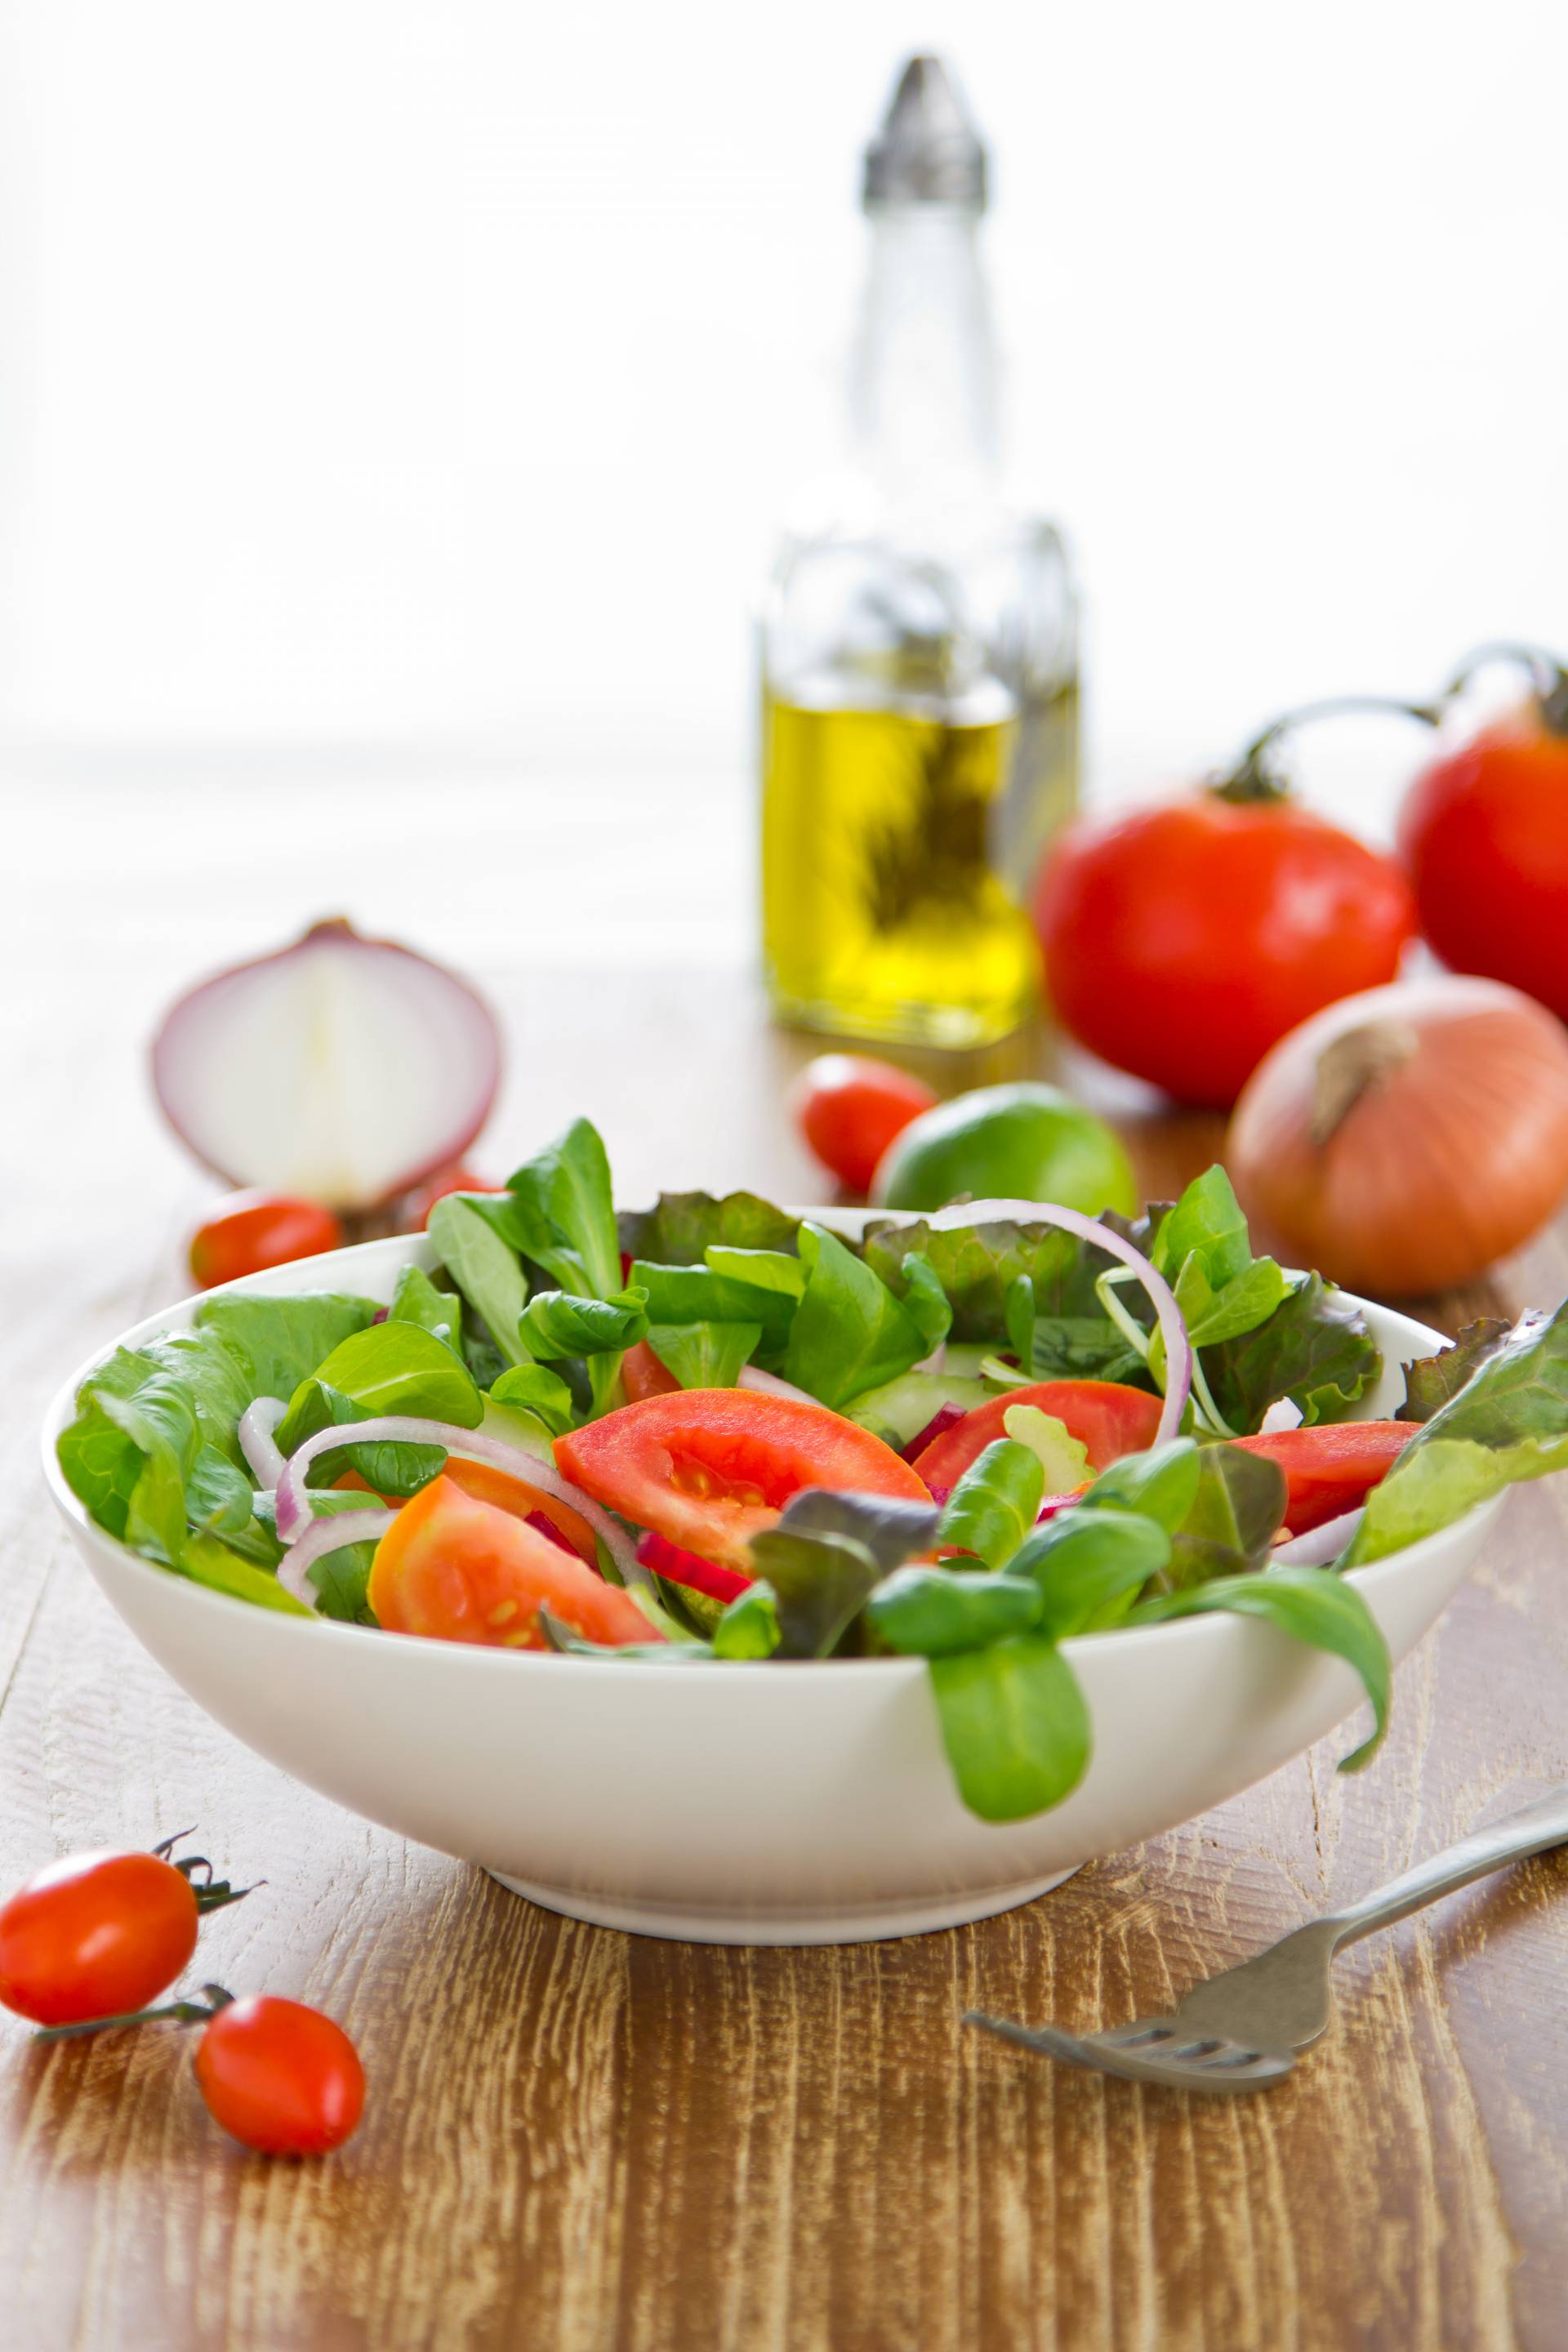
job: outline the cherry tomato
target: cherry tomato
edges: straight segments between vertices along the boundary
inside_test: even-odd
[[[623,1355],[620,1374],[627,1402],[636,1402],[647,1397],[679,1392],[680,1384],[662,1363],[647,1341],[638,1341]]]
[[[342,1223],[331,1209],[302,1199],[255,1191],[232,1194],[194,1234],[189,1254],[192,1273],[201,1287],[208,1287],[342,1246],[344,1238]]]
[[[920,1079],[888,1063],[868,1057],[835,1054],[816,1058],[801,1073],[791,1092],[790,1106],[804,1139],[815,1155],[848,1190],[868,1192],[873,1174],[887,1148],[911,1120],[938,1103],[938,1096]]]
[[[631,1597],[508,1509],[466,1493],[458,1481],[444,1472],[402,1507],[377,1547],[369,1579],[369,1602],[384,1630],[498,1647],[543,1649],[549,1646],[537,1621],[541,1604],[584,1638],[611,1646],[658,1638]]]
[[[987,1445],[1005,1436],[1005,1415],[1016,1404],[1035,1406],[1060,1422],[1087,1449],[1091,1468],[1097,1474],[1125,1454],[1145,1450],[1153,1444],[1162,1411],[1161,1399],[1121,1383],[1070,1380],[1016,1387],[970,1411],[926,1446],[914,1461],[914,1470],[931,1491],[950,1490]]]
[[[1393,979],[1415,925],[1409,887],[1394,862],[1279,796],[1234,801],[1207,791],[1118,817],[1085,817],[1068,828],[1043,866],[1034,900],[1051,1000],[1064,1026],[1093,1053],[1187,1102],[1229,1105],[1265,1052],[1283,1034],[1328,1003]]]
[[[346,2142],[360,2120],[365,2095],[364,2069],[352,2041],[333,2021],[306,2004],[268,1994],[226,2002],[203,2031],[194,2066],[203,2097],[215,2120],[242,2144],[263,2154],[305,2156],[326,2153]]]
[[[1437,955],[1453,969],[1510,982],[1568,1021],[1568,730],[1548,722],[1539,701],[1478,732],[1468,744],[1431,763],[1415,781],[1402,810],[1398,845],[1412,875],[1423,931]]]
[[[1406,1444],[1416,1434],[1418,1424],[1394,1422],[1365,1422],[1310,1426],[1236,1439],[1237,1445],[1276,1461],[1287,1475],[1286,1528],[1297,1536],[1355,1507],[1372,1487],[1379,1484]]]
[[[457,1163],[443,1169],[406,1196],[402,1208],[401,1230],[406,1233],[421,1233],[427,1224],[430,1213],[438,1201],[454,1192],[499,1192],[506,1188]]]
[[[150,2003],[182,1972],[196,1947],[199,1919],[197,1898],[186,1877],[169,1862],[151,1853],[100,1851],[67,1858],[41,1870],[0,1907],[0,2003],[41,2025],[52,2026],[137,2011]]]
[[[879,1439],[816,1402],[736,1389],[685,1391],[629,1404],[553,1442],[556,1461],[563,1475],[597,1500],[693,1554],[751,1575],[748,1539],[773,1523],[791,1496],[810,1486],[926,1500],[926,1489],[912,1469]]]

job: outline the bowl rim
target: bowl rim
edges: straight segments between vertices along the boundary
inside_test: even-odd
[[[177,1588],[185,1602],[225,1620],[268,1621],[277,1639],[324,1636],[360,1644],[373,1629],[333,1619],[266,1610],[146,1559],[97,1523],[67,1483],[58,1459],[58,1438],[74,1413],[77,1393],[90,1374],[121,1348],[135,1349],[182,1316],[187,1324],[205,1300],[235,1293],[282,1297],[322,1285],[327,1271],[366,1259],[383,1261],[400,1250],[403,1263],[434,1264],[435,1251],[424,1233],[380,1236],[198,1291],[151,1313],[92,1350],[56,1391],[46,1412],[41,1433],[42,1467],[51,1497],[79,1538],[138,1578],[153,1579],[164,1592]],[[921,1656],[863,1659],[755,1660],[621,1658],[508,1649],[404,1634],[394,1654],[435,1653],[469,1673],[535,1673],[566,1666],[597,1675],[689,1677],[696,1664],[700,1685],[784,1663],[795,1679],[829,1677],[836,1687],[920,1675],[927,1662]],[[1216,1644],[1229,1630],[1254,1623],[1215,1612],[1141,1627],[1117,1627],[1069,1637],[1061,1645],[1064,1654],[1076,1660],[1114,1640],[1124,1655],[1158,1643],[1173,1653],[1177,1643]],[[1399,1581],[1423,1564],[1430,1547],[1470,1526],[1481,1534],[1507,1501],[1507,1490],[1483,1500],[1459,1519],[1394,1554],[1345,1573],[1371,1591]],[[1415,1343],[1429,1340],[1434,1349],[1451,1344],[1443,1334],[1394,1308],[1346,1293],[1357,1305],[1405,1326]],[[858,1230],[872,1217],[900,1218],[900,1212],[817,1207],[786,1212]]]

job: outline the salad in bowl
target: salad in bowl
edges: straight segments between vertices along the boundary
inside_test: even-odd
[[[1511,1483],[1568,1464],[1568,1313],[1479,1326],[1404,1367],[1385,1363],[1374,1308],[1254,1251],[1229,1183],[1218,1167],[1134,1221],[1025,1202],[963,1203],[924,1218],[794,1212],[745,1193],[675,1195],[617,1215],[602,1139],[582,1119],[493,1192],[438,1201],[425,1241],[336,1253],[323,1268],[374,1258],[392,1276],[375,1291],[312,1281],[310,1265],[210,1295],[175,1328],[120,1348],[81,1380],[55,1441],[58,1476],[100,1531],[171,1579],[368,1643],[485,1651],[499,1671],[658,1668],[692,1680],[741,1666],[752,1691],[781,1667],[921,1674],[958,1803],[982,1824],[1022,1823],[1063,1805],[1085,1780],[1098,1732],[1081,1660],[1187,1617],[1254,1620],[1352,1668],[1372,1709],[1371,1732],[1346,1762],[1365,1762],[1386,1725],[1391,1675],[1386,1633],[1355,1570],[1427,1543]]]

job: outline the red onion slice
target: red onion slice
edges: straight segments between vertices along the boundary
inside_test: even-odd
[[[283,1588],[318,1614],[318,1597],[307,1572],[317,1560],[340,1549],[363,1541],[378,1542],[398,1516],[391,1509],[376,1507],[313,1517],[311,1523],[282,1558],[276,1572]]]
[[[563,1477],[554,1465],[512,1444],[438,1421],[409,1416],[384,1416],[324,1428],[301,1444],[288,1461],[277,1489],[277,1523],[279,1538],[288,1545],[306,1525],[310,1508],[304,1474],[311,1462],[323,1453],[346,1444],[394,1443],[436,1445],[449,1453],[488,1463],[568,1504],[595,1529],[628,1586],[649,1587],[650,1580],[637,1560],[634,1541],[607,1511]]]
[[[636,1553],[640,1563],[670,1581],[727,1603],[747,1590],[753,1580],[724,1565],[695,1554],[651,1530],[640,1538]]]
[[[1158,1445],[1177,1434],[1192,1386],[1193,1353],[1182,1316],[1171,1288],[1146,1257],[1108,1226],[1085,1214],[1057,1204],[1011,1200],[989,1200],[941,1210],[926,1221],[932,1230],[944,1231],[1002,1222],[1050,1225],[1070,1233],[1119,1260],[1134,1273],[1152,1302],[1163,1342],[1166,1366],[1165,1392],[1161,1417],[1153,1443]]]
[[[747,1364],[739,1372],[737,1386],[759,1392],[811,1403],[820,1402],[805,1391],[776,1376]]]
[[[285,1458],[273,1441],[273,1433],[289,1409],[284,1402],[272,1396],[257,1399],[243,1413],[237,1424],[237,1438],[246,1461],[261,1489],[275,1490],[285,1468]]]

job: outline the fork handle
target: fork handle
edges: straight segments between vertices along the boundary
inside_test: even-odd
[[[1336,1927],[1335,1948],[1391,1924],[1426,1905],[1505,1865],[1568,1841],[1568,1785],[1566,1781],[1528,1806],[1477,1831],[1403,1873],[1352,1906],[1329,1916],[1323,1924]]]

